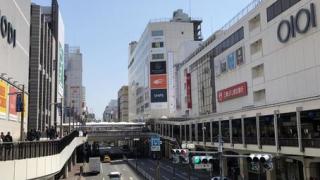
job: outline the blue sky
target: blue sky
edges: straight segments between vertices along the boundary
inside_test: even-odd
[[[60,0],[60,6],[65,25],[65,42],[71,45],[80,46],[83,54],[84,69],[83,78],[86,89],[86,97],[89,110],[94,112],[98,118],[101,118],[105,107],[111,99],[117,99],[117,92],[122,85],[126,85],[128,77],[127,71],[128,53],[128,43],[134,40],[139,40],[139,38],[150,19],[170,18],[174,10],[178,9],[182,9],[193,17],[198,17],[203,19],[202,32],[205,39],[216,30],[220,28],[248,4],[253,0]],[[31,0],[39,5],[50,5],[51,0]]]

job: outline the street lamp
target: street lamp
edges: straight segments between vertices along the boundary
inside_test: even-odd
[[[64,109],[63,104],[63,98],[61,98],[61,102],[60,103],[56,102],[57,103],[52,103],[50,104],[56,106],[54,107],[58,106],[58,109],[59,107],[61,112],[60,119],[60,129],[59,136],[61,139],[63,135],[62,131],[63,133],[63,122],[64,118],[63,119],[64,115],[63,107]],[[55,125],[56,127],[56,124]]]

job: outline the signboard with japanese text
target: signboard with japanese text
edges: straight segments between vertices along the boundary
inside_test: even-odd
[[[163,74],[159,75],[150,75],[150,88],[153,89],[166,89],[167,87],[167,76],[166,74]]]
[[[160,151],[161,147],[160,149],[161,142],[159,137],[152,137],[150,141],[150,150],[153,151]]]
[[[158,61],[156,62],[150,62],[150,73],[151,75],[156,74],[166,74],[167,70],[166,72],[166,61]]]
[[[218,97],[218,102],[224,102],[224,101],[240,97],[248,95],[247,84],[247,82],[243,82],[243,83],[238,84],[228,88],[218,91],[217,95]]]

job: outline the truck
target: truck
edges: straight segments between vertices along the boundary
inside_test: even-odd
[[[100,164],[100,158],[98,157],[90,157],[89,160],[89,169],[90,173],[94,173],[99,174],[100,172],[101,165]]]

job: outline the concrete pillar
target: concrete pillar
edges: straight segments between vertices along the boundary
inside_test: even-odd
[[[225,158],[222,159],[223,163],[223,170],[224,168],[223,172],[223,176],[227,177],[228,175],[228,170],[227,159]]]
[[[247,180],[248,178],[248,167],[247,160],[244,158],[240,158],[239,164],[240,168],[240,176],[241,176],[243,180]]]
[[[189,139],[191,143],[192,141],[192,124],[189,124]]]
[[[171,125],[171,137],[174,138],[174,125]]]
[[[277,116],[278,118],[277,114],[279,114],[279,112],[280,111],[276,110],[274,112],[274,128],[275,140],[275,144],[277,148],[277,152],[278,151],[280,150],[279,141],[279,136],[278,131],[279,133],[278,128],[278,120]]]
[[[269,180],[275,180],[276,178],[276,171],[274,167],[271,171],[266,171],[266,179]]]
[[[195,123],[195,140],[198,144],[199,143],[198,134],[198,123]]]
[[[179,136],[181,137],[179,137],[182,144],[182,125],[179,125]]]
[[[245,129],[244,120],[245,116],[243,114],[241,117],[241,127],[242,137],[242,141],[244,148],[246,148],[245,135]]]
[[[68,171],[69,173],[68,168],[68,164],[64,164],[66,165],[63,167],[63,177],[64,179],[68,178]]]
[[[260,138],[260,118],[259,118],[261,115],[261,113],[257,113],[256,116],[256,121],[257,135],[257,143],[260,150],[262,148]]]
[[[211,121],[210,124],[210,138],[211,144],[215,143],[213,141],[213,124],[212,126],[213,121]]]
[[[182,126],[184,126],[184,140],[187,142],[188,141],[187,136],[187,125],[186,124]]]
[[[301,152],[304,152],[304,148],[302,142],[301,121],[301,115],[302,107],[297,107],[296,109],[297,125],[297,130],[298,140],[299,148]]]
[[[202,123],[202,138],[203,136],[202,140],[205,147],[206,144],[205,133],[205,131],[209,131],[206,129],[204,132],[203,128],[205,127],[205,123]]]
[[[233,147],[233,138],[232,131],[233,133],[232,126],[232,121],[233,117],[230,117],[229,120],[229,131],[230,143]]]
[[[76,163],[77,155],[76,154],[76,150],[73,154],[73,163],[72,161],[73,165],[73,167]]]
[[[68,172],[71,172],[72,166],[71,157],[70,157],[67,162],[68,168]]]

